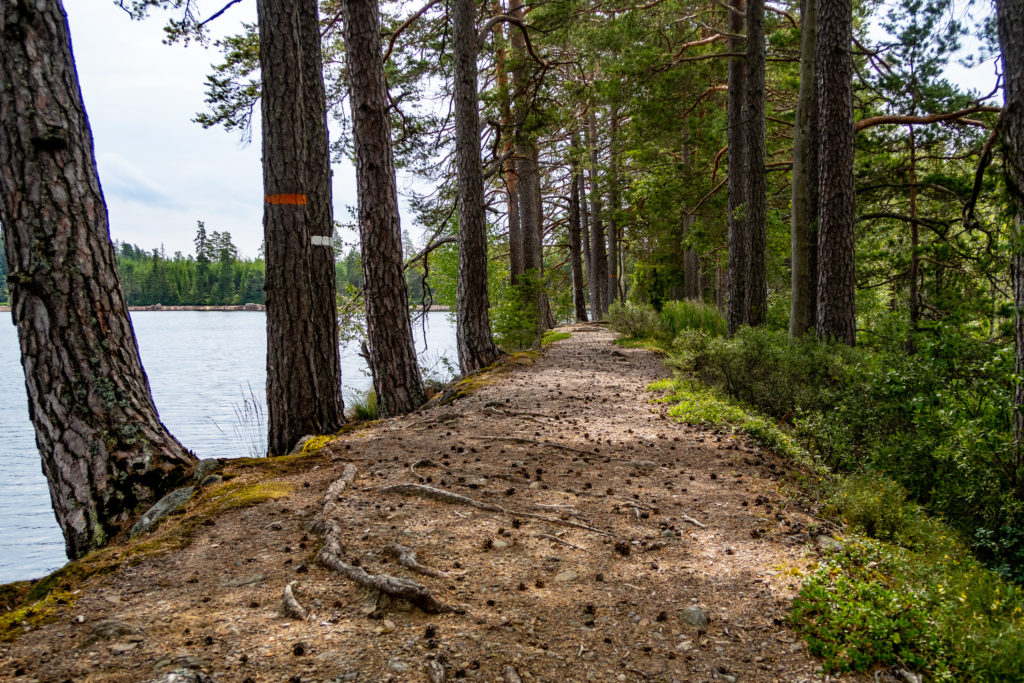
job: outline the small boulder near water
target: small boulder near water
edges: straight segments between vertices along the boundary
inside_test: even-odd
[[[162,498],[141,517],[131,529],[130,536],[133,538],[149,530],[159,521],[184,505],[195,494],[195,487],[189,486],[172,491]]]
[[[221,460],[214,458],[206,458],[198,461],[195,468],[193,476],[193,480],[198,482],[217,471],[222,465]]]

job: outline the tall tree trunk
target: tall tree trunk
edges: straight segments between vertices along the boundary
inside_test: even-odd
[[[745,224],[748,237],[745,309],[745,323],[755,327],[763,324],[767,314],[766,254],[767,247],[766,224],[765,95],[765,41],[764,0],[747,0],[747,37],[744,118],[745,152],[747,160],[745,171],[748,183],[746,198]]]
[[[0,183],[0,220],[9,272],[7,280],[21,351],[29,409],[55,514],[63,532],[69,557],[77,558],[123,532],[140,512],[189,477],[196,459],[164,428],[155,409],[117,272],[106,209],[96,169],[91,132],[82,101],[65,14],[59,0],[7,0],[0,4]]]
[[[590,248],[590,234],[588,202],[584,172],[581,165],[583,160],[579,133],[574,131],[572,144],[578,155],[574,159],[578,181],[579,202],[581,225],[581,245],[586,273],[586,279],[581,281],[581,286],[589,294],[589,282],[592,278],[592,252]]]
[[[819,163],[818,252],[818,304],[816,330],[820,339],[832,339],[851,345],[855,343],[854,200],[854,131],[852,73],[852,0],[823,0],[819,6],[816,64],[820,118]]]
[[[592,313],[594,321],[603,319],[608,309],[607,293],[608,267],[602,211],[601,193],[598,188],[598,139],[595,110],[592,102],[588,112],[586,132],[585,136],[590,158],[590,167],[591,241],[590,246],[592,263],[594,270],[589,274],[590,284]]]
[[[581,206],[580,189],[582,182],[582,174],[579,168],[578,157],[578,146],[574,146],[570,153],[571,157],[570,170],[571,174],[568,219],[569,245],[575,318],[577,322],[584,322],[588,321],[583,284],[583,268],[581,250]],[[574,142],[578,139],[574,135]]]
[[[746,194],[749,184],[745,174],[746,168],[745,137],[743,127],[743,107],[746,96],[746,70],[743,58],[733,56],[729,59],[728,72],[727,132],[728,146],[728,256],[729,294],[727,320],[729,336],[734,335],[746,320],[747,267],[749,239],[746,224],[747,201]],[[745,0],[731,0],[729,12],[729,52],[734,53],[745,53],[744,26]]]
[[[524,131],[532,104],[529,90],[529,73],[526,41],[521,31],[516,28],[510,34],[514,65],[513,76],[515,91],[515,112],[516,134],[515,151],[518,180],[519,215],[522,263],[524,272],[529,274],[533,300],[537,312],[538,334],[546,328],[549,310],[543,282],[542,230],[540,184],[538,163],[539,153],[534,139]],[[522,22],[525,18],[525,13],[521,0],[513,0],[510,4],[510,15]]]
[[[469,0],[450,0],[450,7],[453,30],[455,116],[456,130],[456,160],[458,172],[459,237],[459,265],[457,289],[457,345],[461,372],[465,375],[492,364],[501,353],[494,343],[490,328],[487,271],[487,231],[484,200],[484,183],[480,144],[477,80],[477,56],[478,50],[473,1]]]
[[[1003,61],[1005,110],[1001,136],[1007,186],[1015,215],[1011,240],[1011,274],[1015,311],[1015,343],[1016,377],[1024,377],[1024,229],[1024,134],[1024,3],[1019,0],[997,0],[996,4],[999,35]],[[1014,438],[1016,444],[1014,482],[1018,492],[1024,491],[1024,411],[1024,385],[1019,378],[1015,384]]]
[[[370,365],[379,406],[383,415],[395,415],[410,412],[423,403],[424,395],[413,342],[402,258],[402,247],[394,162],[389,124],[385,77],[380,46],[380,22],[376,0],[343,0],[342,5],[349,92],[355,145],[358,207]]]
[[[608,258],[608,283],[607,300],[609,304],[620,299],[619,270],[619,233],[620,227],[619,223],[620,203],[618,155],[619,111],[617,99],[613,99],[612,105],[610,109],[609,134],[609,200],[608,223],[608,241],[609,245]]]
[[[495,44],[495,70],[500,102],[500,130],[502,138],[502,153],[507,157],[503,163],[503,175],[506,192],[510,277],[512,284],[516,284],[523,273],[522,239],[519,213],[518,180],[516,161],[514,157],[514,125],[512,117],[511,96],[509,85],[503,23],[497,22],[492,30]],[[500,0],[493,0],[491,6],[494,16],[503,14]],[[520,18],[522,13],[520,4],[519,8]],[[521,78],[515,82],[521,82]]]
[[[792,337],[800,337],[815,325],[817,271],[816,266],[817,238],[815,227],[817,216],[817,130],[814,62],[817,31],[817,0],[801,0],[801,41],[800,78],[794,135],[791,225],[791,294],[790,333]]]
[[[691,246],[684,249],[683,257],[684,282],[683,291],[683,297],[691,301],[703,301],[700,273],[700,262],[698,252]],[[691,161],[691,148],[688,130],[684,128],[682,138],[681,161],[684,168],[689,169]],[[688,237],[696,218],[684,207],[681,218],[682,235],[684,242]]]
[[[260,35],[262,138],[265,199],[264,238],[266,261],[268,452],[274,455],[285,455],[304,435],[332,433],[344,422],[336,313],[331,180],[317,0],[258,0],[257,5]]]

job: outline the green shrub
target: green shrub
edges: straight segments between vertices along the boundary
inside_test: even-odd
[[[649,338],[657,338],[663,336],[659,315],[652,307],[630,302],[614,302],[609,308],[606,319],[612,328],[628,337],[640,339]]]
[[[926,674],[931,681],[1000,681],[1021,680],[1021,663],[1024,659],[1024,591],[981,567],[953,535],[937,526],[927,545],[915,550],[861,537],[850,538],[806,579],[793,605],[791,620],[796,630],[807,640],[811,654],[822,657],[826,671],[866,671],[877,665],[897,666]]]
[[[823,409],[835,402],[839,390],[843,387],[857,351],[819,343],[811,338],[791,339],[786,332],[744,327],[733,338],[687,335],[681,349],[687,354],[689,367],[706,383],[719,387],[728,394],[777,418],[789,420],[795,415]]]
[[[685,330],[702,330],[713,336],[725,336],[727,332],[727,324],[725,319],[715,306],[707,305],[702,302],[685,301],[670,301],[665,303],[660,311],[661,325],[664,333],[674,338]]]
[[[530,348],[538,341],[538,322],[537,291],[538,283],[527,276],[521,276],[524,280],[518,285],[502,284],[495,288],[491,298],[490,319],[493,333],[498,346],[507,351],[512,351]]]
[[[793,340],[783,331],[743,328],[731,339],[692,329],[683,329],[672,342],[672,365],[733,399],[779,421],[786,433],[830,468],[841,472],[878,471],[904,488],[911,498],[973,539],[979,556],[1009,577],[1024,581],[1024,475],[1013,459],[1011,378],[1013,374],[1012,349],[975,340],[954,329],[942,328],[918,339],[917,353],[908,356],[903,348],[856,349],[820,343],[811,337]]]

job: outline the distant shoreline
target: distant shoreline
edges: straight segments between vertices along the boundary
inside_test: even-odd
[[[173,306],[157,304],[142,306],[130,306],[129,311],[149,311],[172,312],[192,311],[229,312],[265,312],[266,308],[264,304],[249,303],[241,305],[177,305]],[[429,308],[429,312],[448,312],[452,308],[441,305],[434,305]],[[0,313],[9,313],[11,309],[10,305],[0,303]],[[422,310],[418,307],[410,309],[416,311]]]

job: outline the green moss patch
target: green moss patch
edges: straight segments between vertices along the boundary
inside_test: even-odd
[[[572,333],[555,331],[548,331],[543,336],[540,345],[545,346],[554,342],[570,338]]]
[[[24,632],[56,620],[61,611],[68,608],[74,603],[76,596],[69,592],[51,592],[41,599],[13,610],[0,614],[0,641],[9,641]]]

